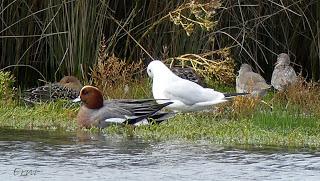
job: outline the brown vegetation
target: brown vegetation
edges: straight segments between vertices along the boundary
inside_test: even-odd
[[[100,45],[98,59],[97,63],[93,67],[91,74],[92,84],[99,88],[106,96],[116,98],[127,98],[131,96],[131,94],[129,95],[130,88],[136,84],[140,84],[142,80],[141,80],[143,72],[143,65],[142,61],[138,62],[127,63],[126,61],[116,57],[114,54],[108,55],[106,51],[106,42],[103,36]]]
[[[273,99],[274,104],[284,105],[289,109],[297,109],[297,113],[302,113],[307,115],[313,113],[319,113],[320,116],[320,88],[319,83],[311,82],[307,82],[306,79],[300,76],[295,84],[290,85],[285,91],[280,92],[276,93]]]
[[[219,83],[232,85],[235,81],[235,65],[234,61],[231,57],[230,53],[230,49],[225,48],[223,49],[209,52],[201,54],[185,54],[178,57],[167,59],[168,64],[176,66],[180,66],[183,67],[187,66],[192,67],[195,71],[201,75],[207,79],[205,80],[211,80]]]

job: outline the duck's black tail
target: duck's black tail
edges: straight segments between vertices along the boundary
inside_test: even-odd
[[[159,111],[163,108],[171,104],[172,104],[172,102],[168,102],[166,103],[160,104],[154,103],[150,105],[145,106],[141,106],[135,107],[134,112],[136,116],[135,118],[126,120],[124,123],[133,125],[141,121],[147,120],[150,123],[161,123],[161,122],[166,120],[169,118],[173,117],[175,115],[172,113]]]
[[[177,114],[173,112],[157,112],[157,113],[149,117],[148,120],[149,123],[154,123],[158,124],[164,121],[165,121],[170,118],[174,117]]]

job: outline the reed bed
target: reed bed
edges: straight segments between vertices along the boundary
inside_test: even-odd
[[[30,86],[36,82],[37,78],[52,80],[58,80],[62,75],[73,74],[88,81],[92,66],[98,62],[99,43],[103,34],[106,38],[106,50],[109,55],[113,55],[129,63],[142,61],[146,65],[152,58],[159,59],[166,59],[189,54],[200,55],[228,47],[231,51],[231,56],[237,65],[244,62],[249,63],[269,80],[277,54],[284,52],[289,53],[295,65],[295,69],[304,76],[315,81],[319,80],[320,73],[319,56],[319,35],[320,3],[316,0],[305,1],[299,0],[276,1],[264,0],[254,1],[250,0],[238,1],[229,0],[199,1],[184,0],[172,1],[164,1],[154,0],[150,1],[134,0],[113,1],[107,0],[74,0],[64,1],[40,0],[28,1],[16,0],[12,1],[4,0],[1,4],[0,16],[2,20],[0,30],[1,52],[0,69],[15,65],[9,68],[17,76],[17,83]]]
[[[15,74],[20,84],[29,86],[35,83],[38,78],[49,80],[59,80],[61,76],[73,74],[82,77],[88,75],[84,72],[89,72],[89,67],[97,56],[97,50],[101,36],[105,19],[104,16],[108,10],[105,7],[105,1],[87,1],[83,0],[77,1],[73,0],[67,1],[38,0],[30,1],[24,1],[20,0],[10,1],[6,0],[1,2],[1,8],[0,15],[2,20],[0,29],[1,53],[0,69],[8,68]]]
[[[303,76],[318,82],[320,69],[319,64],[320,57],[319,46],[319,23],[320,13],[319,9],[320,5],[319,1],[314,0],[308,1],[295,0],[279,1],[271,1],[267,0],[251,1],[249,0],[239,1],[226,0],[222,2],[224,7],[220,12],[218,27],[214,33],[216,37],[219,47],[230,46],[231,41],[235,47],[233,54],[238,62],[247,62],[255,66],[257,70],[270,80],[271,75],[277,54],[282,52],[289,53],[292,61],[296,64],[295,68],[297,72],[301,71]]]

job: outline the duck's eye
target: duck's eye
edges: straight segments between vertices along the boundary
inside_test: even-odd
[[[89,92],[85,90],[83,90],[82,93],[83,95],[87,95]]]

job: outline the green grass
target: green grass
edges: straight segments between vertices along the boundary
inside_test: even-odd
[[[248,146],[278,146],[306,148],[316,148],[320,146],[320,123],[317,97],[319,91],[316,89],[312,89],[296,86],[296,89],[292,89],[285,95],[281,93],[275,94],[271,91],[264,100],[274,105],[272,110],[255,99],[249,99],[245,97],[240,97],[228,103],[223,104],[207,112],[178,114],[170,120],[159,125],[143,126],[134,128],[131,126],[112,126],[102,130],[95,128],[87,131],[92,132],[101,131],[110,135],[122,135],[128,137],[138,137],[146,139],[164,140],[173,139],[179,139],[195,141],[203,140],[217,144],[234,146],[235,145]],[[67,101],[60,101],[29,106],[15,100],[11,96],[5,100],[0,98],[0,130],[8,129],[27,130],[35,130],[39,131],[46,130],[57,130],[63,133],[77,130],[76,117],[80,105],[71,103]],[[151,97],[151,88],[149,83],[146,79],[136,86],[130,86],[130,93],[127,98],[142,98]],[[233,87],[221,86],[213,86],[217,90],[227,92],[234,92]],[[1,87],[5,95],[14,91],[13,88],[9,85]],[[307,105],[305,105],[305,100],[300,99],[301,95],[294,95],[299,92],[304,94],[305,98],[309,100]],[[108,96],[112,96],[118,97],[121,92],[119,88],[118,92]],[[284,98],[290,98],[284,102]]]
[[[193,141],[202,140],[208,141],[216,144],[229,145],[277,146],[313,148],[320,146],[320,119],[311,115],[307,116],[302,114],[297,114],[297,110],[285,110],[279,107],[272,110],[257,110],[252,115],[239,117],[232,116],[233,113],[226,109],[223,113],[208,112],[200,113],[179,114],[174,118],[160,125],[142,126],[134,128],[130,126],[111,126],[101,131],[111,135],[121,135],[131,137],[138,137],[146,139],[166,140],[171,139],[180,139]],[[77,127],[75,120],[79,105],[72,106],[68,105],[63,102],[56,102],[58,103],[43,104],[32,107],[27,107],[23,105],[0,105],[0,127],[19,129],[36,130],[46,130],[75,131]],[[93,132],[101,130],[96,129],[92,129]]]
[[[112,126],[102,130],[95,128],[88,130],[90,132],[102,131],[110,135],[120,135],[132,137],[140,137],[146,139],[164,140],[173,139],[178,139],[194,141],[203,140],[216,144],[246,146],[246,145],[259,146],[280,146],[306,148],[316,148],[320,146],[320,121],[318,112],[318,89],[305,87],[301,84],[300,86],[294,86],[290,88],[286,95],[279,93],[275,94],[271,92],[266,96],[265,101],[273,104],[273,110],[256,100],[243,97],[221,105],[207,112],[180,114],[164,123],[159,125],[143,126],[134,128],[130,126]],[[19,129],[43,131],[44,130],[52,130],[64,133],[77,130],[76,117],[80,105],[71,103],[67,101],[60,101],[29,106],[17,101],[13,98],[18,96],[10,96],[5,99],[0,99],[0,130],[9,129]],[[143,80],[139,84],[130,86],[130,95],[126,95],[125,98],[141,98],[152,97],[150,92],[151,88],[149,81]],[[1,97],[15,91],[11,84],[1,84],[2,90]],[[212,86],[217,90],[225,92],[234,92],[234,88],[225,86]],[[113,93],[106,97],[120,97],[125,90],[121,89],[114,89]],[[8,82],[12,78],[4,76],[1,82]],[[310,99],[309,101],[301,100],[300,92],[302,92],[306,99]]]
[[[1,113],[0,122],[1,127],[5,127],[18,129],[39,130],[76,130],[77,126],[74,119],[76,115],[78,108],[71,106],[66,105],[62,102],[58,102],[56,103],[42,104],[31,107],[23,105],[17,105],[13,103],[11,104],[0,104],[0,115]]]
[[[210,115],[206,115],[206,113],[198,114],[179,115],[173,119],[163,124],[159,125],[138,127],[130,131],[125,127],[120,130],[116,129],[119,127],[113,127],[106,129],[110,133],[122,133],[126,135],[133,135],[148,139],[157,139],[161,140],[174,139],[199,140],[205,140],[213,143],[225,145],[242,145],[265,146],[305,147],[312,148],[320,146],[320,134],[318,130],[320,129],[320,119],[313,117],[293,116],[288,112],[278,110],[271,112],[256,112],[251,119],[231,120],[222,120]]]

